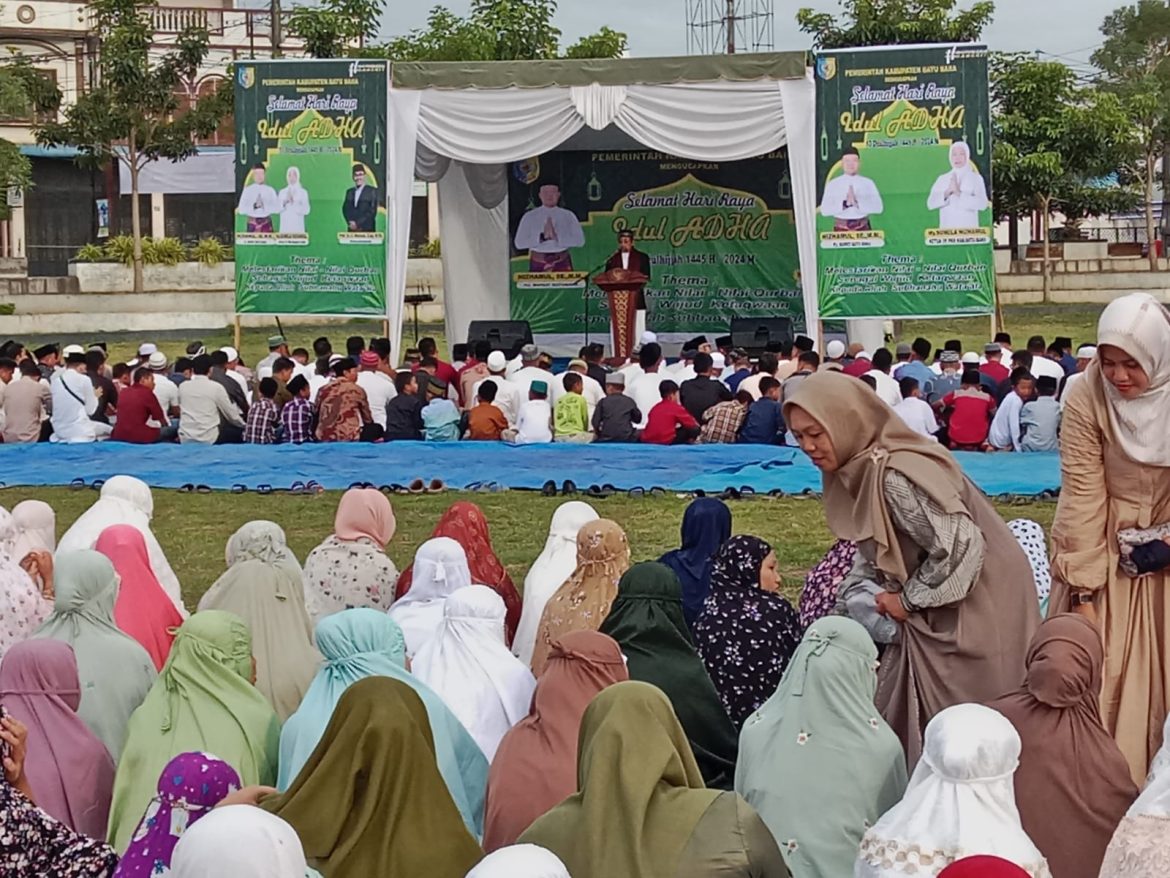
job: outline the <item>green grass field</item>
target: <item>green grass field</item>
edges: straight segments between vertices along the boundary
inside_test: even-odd
[[[253,519],[271,519],[283,527],[299,560],[330,533],[339,492],[314,496],[273,495],[185,494],[156,488],[154,530],[182,584],[185,600],[191,608],[225,568],[224,551],[229,536],[241,525]],[[456,499],[470,499],[479,504],[489,520],[495,549],[518,586],[545,543],[550,517],[563,498],[546,498],[534,492],[515,491],[488,495],[453,494],[393,497],[398,529],[387,551],[401,569],[410,562],[417,547],[428,538],[441,513]],[[731,501],[735,533],[751,533],[770,541],[777,553],[788,596],[797,598],[805,573],[833,543],[818,499],[756,499]],[[688,501],[674,495],[662,498],[616,496],[590,502],[602,517],[613,519],[627,531],[634,560],[654,559],[678,544],[681,520]],[[98,497],[93,490],[72,491],[64,488],[15,488],[0,490],[0,505],[10,509],[21,500],[33,498],[49,502],[58,512],[58,536]],[[1005,519],[1028,516],[1049,529],[1056,504],[1039,502],[998,507]]]

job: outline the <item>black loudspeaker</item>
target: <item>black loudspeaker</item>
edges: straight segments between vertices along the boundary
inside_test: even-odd
[[[731,323],[731,334],[733,347],[741,348],[750,353],[758,354],[764,352],[771,345],[791,342],[794,337],[791,319],[784,317],[774,318],[734,318]]]
[[[483,321],[472,321],[469,326],[467,341],[472,351],[478,341],[485,340],[491,345],[492,349],[510,352],[524,345],[533,343],[533,336],[528,321],[485,320]]]

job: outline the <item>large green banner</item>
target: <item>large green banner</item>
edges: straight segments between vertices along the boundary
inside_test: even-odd
[[[986,48],[967,44],[823,52],[816,58],[818,157],[818,290],[821,319],[865,317],[916,317],[991,313],[995,296],[990,173],[991,139]]]
[[[513,164],[510,169],[511,318],[528,321],[535,334],[583,334],[586,279],[604,270],[618,248],[617,233],[624,228],[634,231],[638,263],[652,277],[646,291],[648,328],[661,333],[726,332],[732,317],[789,317],[800,327],[804,319],[788,160],[784,150],[744,161],[720,163],[695,162],[650,151],[574,151],[568,150]],[[605,294],[589,288],[589,331],[605,337],[610,329]]]
[[[235,226],[236,308],[238,313],[348,315],[382,315],[386,314],[387,220],[386,202],[388,61],[311,60],[269,61],[237,61],[235,98],[237,203]]]

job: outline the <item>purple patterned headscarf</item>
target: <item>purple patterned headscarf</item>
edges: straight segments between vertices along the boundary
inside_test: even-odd
[[[227,795],[240,789],[241,781],[236,771],[225,762],[210,754],[195,752],[182,753],[170,761],[160,776],[156,797],[152,800],[134,834],[130,845],[112,878],[147,878],[168,872],[174,848],[187,828],[209,812]]]

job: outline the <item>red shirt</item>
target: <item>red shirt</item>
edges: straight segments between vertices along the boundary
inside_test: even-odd
[[[645,427],[642,432],[640,441],[644,443],[668,445],[673,444],[676,438],[677,427],[698,428],[698,422],[679,402],[665,398],[653,407],[647,415]]]
[[[1010,379],[1010,370],[1000,362],[987,362],[980,366],[979,371],[993,380],[997,386]]]
[[[161,427],[147,425],[147,420],[152,419],[162,426],[169,423],[153,391],[141,385],[133,385],[119,392],[117,407],[117,417],[111,436],[112,440],[141,444],[157,443]]]
[[[987,440],[991,420],[996,408],[994,400],[988,395],[982,392],[965,392],[960,391],[947,394],[943,399],[944,407],[952,409],[948,424],[948,437],[953,444],[979,446]]]
[[[441,360],[437,360],[436,376],[450,385],[453,382],[458,390],[458,373],[452,365]]]
[[[867,359],[855,359],[842,369],[843,373],[852,377],[859,378],[873,369],[872,362]]]

